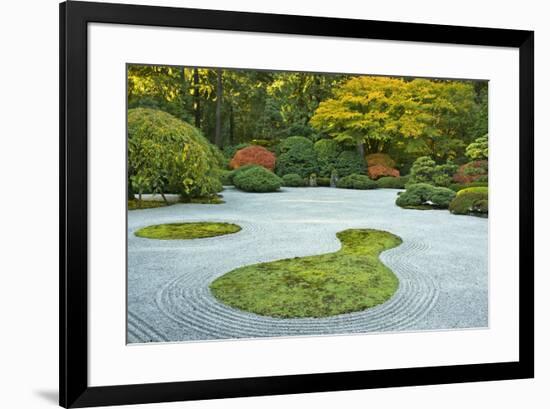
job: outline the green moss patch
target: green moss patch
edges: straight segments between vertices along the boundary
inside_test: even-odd
[[[196,222],[188,223],[175,223],[147,226],[135,232],[135,236],[152,239],[171,240],[195,239],[212,237],[236,233],[241,230],[240,226],[234,224],[226,223]]]
[[[336,233],[343,246],[339,251],[322,255],[279,260],[272,262],[250,265],[236,269],[215,280],[210,286],[213,295],[222,302],[239,309],[267,316],[287,318],[312,317],[323,317],[363,310],[387,301],[398,288],[398,280],[394,273],[379,260],[379,254],[383,251],[400,245],[402,241],[399,237],[387,232],[369,229],[351,229]]]
[[[162,201],[148,201],[144,200],[140,201],[136,199],[131,199],[129,200],[128,201],[128,210],[132,210],[145,209],[162,207],[167,206],[166,202]]]

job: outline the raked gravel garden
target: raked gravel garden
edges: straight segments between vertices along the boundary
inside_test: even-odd
[[[222,191],[224,204],[179,203],[163,207],[128,211],[128,311],[127,334],[129,343],[164,342],[245,338],[342,334],[390,331],[411,331],[488,327],[488,218],[453,214],[446,210],[423,210],[405,209],[395,205],[398,189],[359,190],[322,187],[305,189],[285,187],[275,193],[251,193],[227,187]],[[283,318],[257,314],[229,306],[214,296],[210,287],[215,280],[240,267],[290,258],[320,255],[339,251],[342,244],[336,234],[348,229],[376,229],[399,237],[403,243],[380,253],[380,261],[395,274],[398,280],[397,290],[385,301],[373,307],[359,311],[316,318]],[[187,240],[162,240],[136,236],[135,232],[152,225],[189,222],[221,222],[241,227],[225,235]]]

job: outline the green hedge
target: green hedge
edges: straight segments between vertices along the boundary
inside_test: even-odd
[[[372,189],[377,189],[377,183],[366,176],[367,175],[351,174],[353,175],[346,176],[338,180],[337,185],[338,188],[355,189],[363,190]]]
[[[289,174],[297,174],[303,178],[308,178],[312,173],[318,174],[317,156],[313,148],[313,143],[306,138],[295,136],[283,140],[279,146],[279,150],[280,154],[277,158],[276,167],[276,171],[277,175],[282,176]]]
[[[319,169],[319,175],[322,177],[326,177],[330,178],[332,170],[336,168],[336,162],[342,150],[338,143],[332,139],[321,139],[314,144],[314,149],[316,153],[317,157],[317,161]]]
[[[361,156],[357,151],[344,151],[340,153],[335,163],[334,167],[337,173],[338,177],[343,177],[348,176],[354,174],[364,174],[365,170],[365,164],[364,160]]]
[[[330,185],[330,177],[318,177],[317,180],[317,185],[320,186],[325,187],[329,187]]]
[[[248,167],[239,168],[233,177],[233,183],[238,189],[249,192],[273,192],[279,190],[282,184],[282,180],[275,174],[261,166],[252,166]]]
[[[376,182],[379,188],[400,189],[404,189],[409,180],[409,176],[392,177],[388,176],[389,177],[383,177],[379,178]]]
[[[300,175],[296,174],[287,174],[282,177],[283,185],[283,186],[290,187],[302,187],[306,186],[305,180]]]

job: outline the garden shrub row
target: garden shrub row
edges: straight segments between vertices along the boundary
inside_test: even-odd
[[[282,177],[283,185],[283,186],[290,187],[302,187],[306,186],[306,183],[304,178],[297,174],[293,173],[294,174],[287,174]]]
[[[339,179],[336,185],[338,188],[353,189],[365,190],[372,189],[377,189],[377,183],[369,178],[368,176],[359,174],[352,174]]]
[[[376,181],[378,188],[401,189],[405,189],[406,185],[409,180],[409,176],[405,176],[393,177],[381,177]]]

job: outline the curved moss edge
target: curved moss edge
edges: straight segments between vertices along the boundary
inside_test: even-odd
[[[186,223],[175,223],[155,225],[148,226],[140,229],[135,232],[135,236],[143,238],[166,240],[182,240],[206,238],[232,234],[236,233],[242,229],[237,224],[213,222],[188,222]]]
[[[210,290],[218,300],[232,307],[264,316],[286,318],[324,317],[364,310],[387,301],[396,291],[399,283],[394,273],[380,261],[379,256],[381,252],[400,245],[402,241],[399,237],[388,232],[370,229],[348,229],[336,234],[342,245],[340,251],[321,255],[286,259],[240,267],[220,277],[211,283]]]

